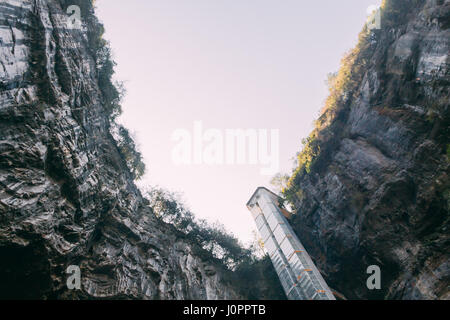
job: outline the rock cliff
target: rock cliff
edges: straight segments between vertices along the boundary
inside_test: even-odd
[[[408,1],[392,0],[385,1],[381,16],[381,28],[370,31],[364,29],[357,49],[344,59],[340,79],[346,84],[335,100],[329,100],[330,106],[318,120],[318,127],[308,141],[307,146],[298,158],[303,162],[291,179],[289,187],[285,192],[295,207],[294,227],[299,237],[323,273],[329,285],[351,299],[450,299],[449,219],[450,183],[449,179],[450,135],[449,127],[450,75],[450,1]],[[382,290],[368,290],[366,268],[372,264],[381,267]]]

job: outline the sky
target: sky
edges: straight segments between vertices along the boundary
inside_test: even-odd
[[[106,30],[105,38],[110,41],[117,64],[115,78],[124,82],[127,93],[122,103],[123,113],[119,120],[132,132],[144,157],[147,168],[146,174],[137,184],[143,188],[157,185],[182,194],[185,203],[197,217],[213,222],[219,221],[245,244],[253,239],[252,233],[256,227],[245,205],[258,185],[271,188],[271,175],[261,173],[262,163],[226,164],[195,162],[178,164],[173,151],[180,145],[187,155],[187,143],[190,133],[192,154],[199,150],[201,154],[211,145],[217,160],[221,137],[225,146],[228,130],[244,129],[261,130],[269,134],[277,130],[279,137],[267,140],[270,151],[279,159],[279,172],[290,173],[293,168],[293,159],[302,146],[301,140],[309,135],[327,96],[326,78],[328,73],[338,71],[342,56],[356,45],[357,37],[367,18],[367,8],[380,4],[381,0],[321,0],[128,0],[96,0],[96,11]],[[210,140],[196,140],[194,126],[203,126],[202,133],[210,132]],[[185,140],[173,140],[176,132],[185,132]]]

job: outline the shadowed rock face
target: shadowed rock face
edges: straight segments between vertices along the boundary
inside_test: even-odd
[[[89,32],[98,26],[88,1],[28,0],[0,0],[0,298],[122,298],[145,299],[222,299],[241,298],[230,284],[224,283],[220,268],[203,261],[194,254],[192,246],[178,237],[175,230],[157,220],[137,189],[110,133],[108,119],[98,81],[94,55],[90,46]],[[82,8],[83,30],[67,30],[67,6],[78,3]],[[73,291],[67,290],[65,269],[70,265],[80,265],[82,289]]]
[[[333,146],[324,146],[309,173],[301,176],[295,184],[301,191],[294,201],[297,212],[293,224],[299,237],[323,273],[329,285],[352,299],[377,298],[404,299],[450,299],[449,222],[449,206],[450,194],[448,149],[450,145],[449,137],[450,37],[450,1],[404,1],[410,4],[395,27],[376,31],[363,77],[355,95],[338,113],[339,124],[332,133],[336,138]],[[382,289],[371,291],[366,288],[366,268],[373,264],[381,267]]]

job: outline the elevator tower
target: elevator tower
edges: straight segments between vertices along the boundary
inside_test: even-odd
[[[291,213],[280,207],[280,202],[281,198],[266,188],[260,186],[252,196],[247,205],[255,221],[259,232],[264,244],[264,249],[268,253],[285,292],[289,300],[336,300],[333,294],[296,235],[293,231],[287,219]]]

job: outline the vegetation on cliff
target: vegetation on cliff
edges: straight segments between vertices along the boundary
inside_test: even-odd
[[[341,66],[338,72],[329,74],[327,81],[329,94],[318,118],[315,122],[315,127],[309,136],[302,140],[303,148],[296,156],[295,168],[282,191],[287,200],[291,203],[295,203],[295,199],[302,198],[302,191],[297,184],[302,176],[309,174],[314,166],[319,168],[322,163],[328,161],[328,156],[336,147],[339,141],[345,136],[346,132],[342,130],[347,112],[350,105],[358,95],[360,85],[368,68],[369,59],[373,56],[373,48],[377,41],[379,30],[370,30],[367,23],[360,32],[357,45],[344,56],[341,61]],[[382,25],[384,29],[389,29],[404,22],[407,17],[408,8],[417,6],[425,1],[421,0],[400,1],[395,0],[384,0],[380,8]]]
[[[446,1],[400,0],[385,0],[381,8],[381,29],[369,30],[366,25],[360,35],[358,45],[344,57],[339,72],[328,77],[329,95],[312,132],[304,141],[303,150],[298,154],[295,168],[287,181],[281,176],[274,178],[275,184],[284,186],[283,193],[293,207],[292,227],[330,286],[337,289],[350,299],[436,299],[448,297],[445,280],[448,276],[449,168],[449,118],[448,25],[450,9]],[[377,264],[383,271],[383,286],[380,291],[366,290],[365,283],[367,266]],[[424,287],[417,283],[428,283]]]
[[[210,224],[205,220],[197,220],[194,215],[182,202],[177,194],[160,188],[152,188],[146,194],[154,213],[158,219],[175,227],[180,236],[192,244],[196,249],[195,254],[204,260],[213,263],[224,271],[225,280],[233,284],[240,294],[250,299],[285,299],[285,296],[271,262],[267,255],[260,257],[256,254],[259,244],[255,242],[249,247],[244,247],[235,236],[227,231],[224,226],[219,223]]]

